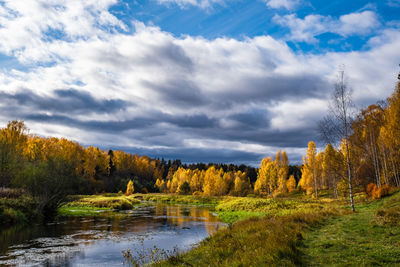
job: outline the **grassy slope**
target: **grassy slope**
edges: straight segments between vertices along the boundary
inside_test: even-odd
[[[318,224],[329,216],[341,213],[337,208],[340,203],[332,202],[292,199],[281,199],[277,200],[271,199],[243,198],[225,198],[215,209],[230,212],[240,212],[260,213],[269,215],[261,218],[255,217],[233,223],[230,227],[220,230],[212,236],[201,242],[199,246],[188,252],[155,265],[166,266],[184,266],[188,265],[197,266],[294,266],[300,264],[301,254],[297,247],[302,238],[302,233],[305,229]]]
[[[307,233],[301,249],[303,253],[302,262],[308,266],[378,266],[382,265],[391,266],[400,266],[400,225],[389,225],[380,223],[387,213],[381,212],[386,210],[393,211],[397,211],[397,223],[399,223],[400,216],[400,192],[387,198],[359,206],[356,213],[329,219],[321,226]],[[384,216],[379,218],[379,214]]]
[[[184,265],[203,266],[298,266],[400,266],[400,192],[384,199],[357,205],[357,213],[353,214],[347,209],[340,209],[341,202],[328,202],[296,199],[288,200],[263,200],[257,199],[251,200],[238,198],[229,200],[225,199],[217,208],[231,210],[250,210],[254,212],[265,212],[267,216],[260,218],[252,218],[234,223],[231,227],[221,230],[201,243],[199,246],[185,254],[173,257],[166,261],[155,265],[166,266]]]

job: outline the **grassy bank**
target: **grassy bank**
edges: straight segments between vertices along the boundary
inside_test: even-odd
[[[396,193],[389,197],[358,206],[356,214],[350,214],[343,216],[331,218],[315,229],[306,233],[301,249],[303,255],[302,262],[308,266],[400,266],[400,193]]]
[[[197,247],[185,254],[172,257],[165,262],[154,264],[157,266],[258,266],[294,266],[300,264],[301,258],[301,254],[298,248],[298,244],[302,239],[302,233],[305,229],[318,224],[330,215],[337,214],[337,210],[331,209],[329,210],[323,210],[313,213],[300,213],[283,216],[277,216],[257,218],[252,218],[234,223],[231,227],[219,230],[218,232],[204,241]]]
[[[135,194],[135,198],[140,199],[147,201],[149,201],[161,203],[176,204],[199,205],[210,206],[214,206],[221,202],[225,197],[215,197],[201,196],[185,195],[163,194]]]
[[[216,207],[219,212],[242,213],[246,215],[253,213],[258,216],[240,221],[241,215],[233,219],[238,221],[201,242],[199,246],[186,253],[172,255],[167,261],[153,264],[157,266],[299,266],[400,266],[400,192],[381,200],[366,201],[360,197],[356,207],[358,212],[353,213],[347,208],[347,203],[341,201],[302,199],[278,199],[224,198]]]
[[[187,253],[170,255],[169,260],[153,265],[158,266],[294,266],[301,263],[301,253],[298,246],[302,240],[302,233],[307,230],[317,225],[330,216],[351,212],[340,208],[342,202],[338,201],[303,199],[274,199],[231,197],[223,197],[215,208],[222,219],[230,223],[229,227],[221,229],[201,243],[195,248]]]
[[[0,227],[6,227],[11,225],[20,224],[26,223],[32,220],[35,216],[35,212],[37,204],[32,198],[26,195],[22,195],[15,197],[4,197],[0,198]]]
[[[217,205],[215,209],[221,220],[230,224],[234,223],[234,222],[252,217],[259,217],[266,216],[270,217],[275,216],[283,216],[301,213],[305,214],[312,213],[328,209],[337,208],[341,205],[341,201],[334,201],[327,199],[322,199],[318,200],[294,198],[290,199],[257,198],[237,197],[226,197]]]
[[[140,200],[136,199],[133,195],[129,196],[113,194],[106,194],[102,195],[77,195],[71,196],[67,199],[67,203],[61,206],[58,210],[58,215],[63,216],[85,216],[100,215],[104,212],[110,212],[116,210],[126,210],[133,209],[140,204]]]

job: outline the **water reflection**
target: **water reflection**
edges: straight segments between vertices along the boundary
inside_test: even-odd
[[[29,227],[14,227],[0,232],[0,265],[17,266],[75,266],[79,265],[92,266],[98,265],[117,266],[122,265],[123,259],[121,251],[127,249],[135,251],[144,247],[149,248],[155,246],[165,249],[172,249],[175,245],[180,249],[188,249],[195,244],[214,232],[223,225],[207,208],[188,206],[176,206],[157,205],[149,207],[143,207],[135,211],[128,211],[117,216],[62,218],[55,222],[45,225],[36,225]]]

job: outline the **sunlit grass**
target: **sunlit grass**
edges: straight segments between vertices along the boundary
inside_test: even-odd
[[[88,207],[90,206],[62,206],[62,207],[58,209],[58,215],[63,216],[95,216],[104,214],[104,212],[111,212],[114,210],[110,208]]]
[[[205,205],[214,206],[218,204],[224,197],[197,196],[191,195],[186,195],[164,194],[135,194],[135,198],[140,198],[146,201],[151,201],[161,203],[179,204],[200,205]]]
[[[99,208],[105,208],[119,210],[127,210],[131,209],[136,205],[140,204],[140,200],[136,199],[133,195],[129,196],[122,195],[118,195],[112,194],[114,195],[97,195],[83,196],[71,196],[72,201],[66,203],[63,207],[76,207]]]
[[[230,227],[220,230],[210,237],[200,243],[200,245],[187,253],[173,258],[173,262],[169,261],[155,264],[157,266],[251,266],[295,266],[300,264],[301,254],[296,245],[302,240],[302,231],[307,228],[320,223],[326,218],[331,215],[337,214],[338,211],[332,210],[323,210],[313,213],[301,213],[284,216],[265,216],[261,218],[254,217],[249,219],[236,222]]]

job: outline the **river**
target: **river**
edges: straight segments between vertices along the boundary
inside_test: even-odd
[[[105,214],[101,216],[75,217],[69,217],[59,218],[51,223],[9,228],[0,232],[0,266],[124,266],[124,261],[122,251],[130,249],[133,254],[142,253],[155,246],[161,249],[172,251],[175,247],[181,251],[189,249],[224,225],[208,208],[204,207],[180,205],[167,205],[158,204],[151,206],[141,207],[135,210],[114,214]]]

